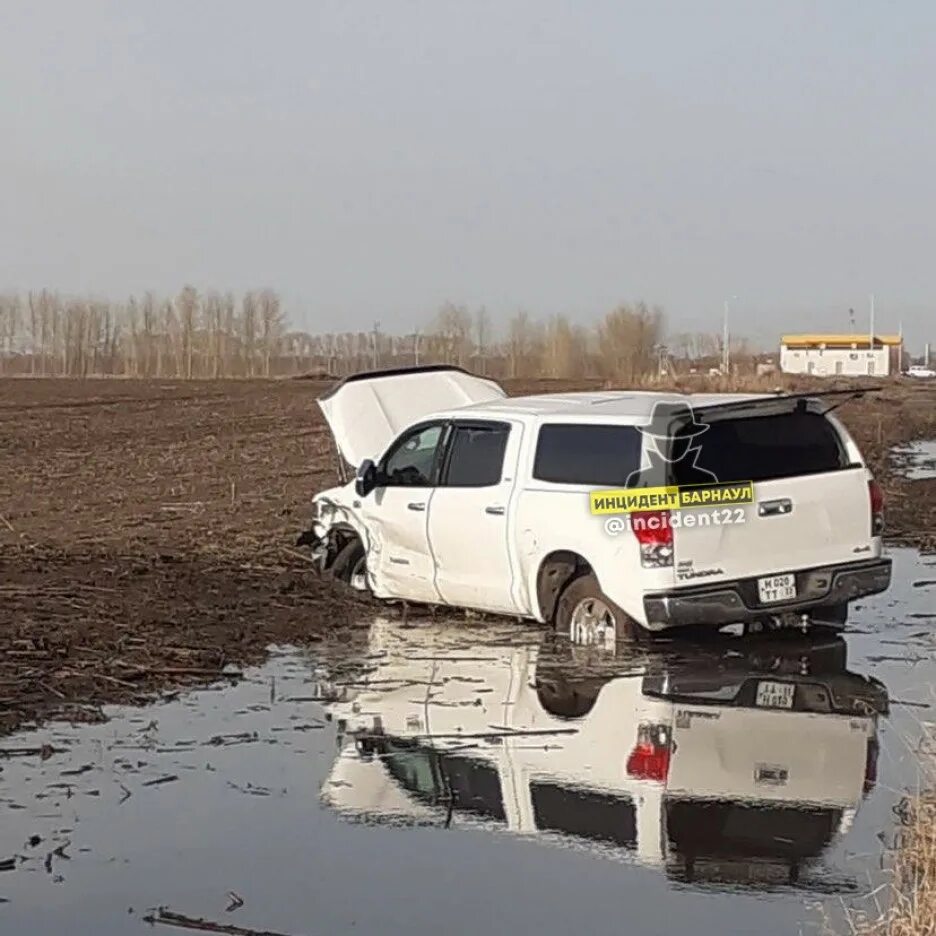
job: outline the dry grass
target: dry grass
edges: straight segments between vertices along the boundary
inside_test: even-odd
[[[915,799],[910,805],[907,816],[907,826],[902,832],[902,841],[896,858],[892,905],[890,911],[874,931],[892,936],[929,936],[936,933],[936,793],[930,792]]]
[[[921,792],[906,796],[895,809],[899,824],[893,846],[885,855],[884,866],[888,873],[886,882],[867,895],[863,908],[846,908],[844,919],[844,931],[852,936],[936,936],[936,754],[932,746],[931,725],[924,725],[923,743],[917,751],[921,761]]]
[[[898,841],[892,856],[892,874],[890,882],[873,895],[875,905],[882,908],[871,914],[864,910],[847,910],[846,915],[846,931],[855,936],[936,936],[936,792],[930,792],[906,801]]]

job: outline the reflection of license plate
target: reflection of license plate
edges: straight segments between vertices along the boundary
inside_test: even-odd
[[[790,600],[796,598],[796,587],[794,573],[764,577],[758,579],[758,595],[761,603],[775,603]]]
[[[788,782],[789,776],[789,770],[785,766],[773,764],[764,764],[760,763],[755,765],[754,778],[756,784],[760,784],[772,786],[783,786]]]
[[[756,699],[756,706],[761,707],[792,709],[795,689],[795,684],[766,681],[760,681],[757,686]]]

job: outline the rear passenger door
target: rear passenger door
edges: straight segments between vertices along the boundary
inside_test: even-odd
[[[514,559],[511,547],[513,523],[510,502],[515,484],[522,425],[505,421],[459,420],[453,426],[438,486],[434,492],[429,511],[429,542],[435,564],[435,586],[442,599],[448,604],[498,612],[515,612],[519,610],[512,596]]]

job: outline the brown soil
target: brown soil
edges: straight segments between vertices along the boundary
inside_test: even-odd
[[[312,493],[334,482],[331,442],[314,400],[329,384],[313,380],[263,382],[87,381],[0,380],[0,733],[49,717],[100,718],[103,703],[142,701],[181,685],[215,679],[222,671],[261,659],[268,644],[349,639],[367,616],[368,604],[315,575],[303,553],[292,548],[296,535],[307,526]],[[936,436],[933,388],[902,385],[891,385],[880,397],[845,403],[839,412],[858,440],[887,491],[890,529],[903,542],[936,548],[936,481],[909,482],[896,476],[886,456],[891,444]],[[571,382],[536,381],[508,387],[514,393],[575,388]]]
[[[846,425],[861,449],[869,466],[884,488],[886,509],[886,539],[889,544],[914,546],[925,552],[936,552],[936,478],[908,480],[890,455],[892,448],[914,441],[936,439],[936,385],[907,384],[902,382],[889,386],[884,392],[843,404],[836,413]]]

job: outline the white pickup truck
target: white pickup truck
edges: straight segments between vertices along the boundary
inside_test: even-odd
[[[467,608],[552,622],[578,642],[601,643],[676,627],[741,624],[749,629],[816,623],[843,626],[849,601],[887,589],[892,565],[882,554],[882,495],[854,442],[821,397],[723,394],[688,395],[623,390],[508,398],[497,383],[446,365],[350,376],[319,401],[336,441],[343,484],[315,495],[313,525],[298,541],[311,546],[320,568],[377,597]],[[694,509],[654,509],[610,517],[592,514],[592,492],[727,487],[752,491],[749,501]]]

